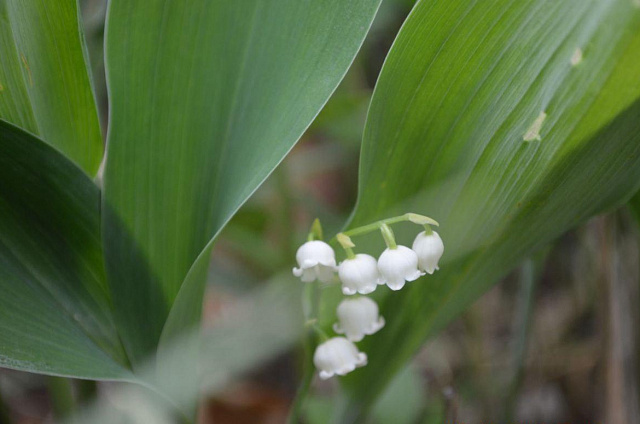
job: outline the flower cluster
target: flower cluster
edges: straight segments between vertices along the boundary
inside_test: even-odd
[[[405,214],[350,231],[354,236],[374,230],[380,230],[387,246],[377,260],[373,256],[363,253],[353,254],[354,245],[347,233],[339,233],[336,240],[344,248],[347,258],[337,265],[334,251],[330,245],[320,240],[322,232],[318,222],[314,222],[314,228],[307,241],[297,250],[296,259],[299,267],[293,269],[293,274],[304,282],[311,283],[317,280],[323,283],[331,282],[336,272],[342,285],[342,294],[349,296],[358,294],[363,295],[372,293],[380,285],[386,285],[392,290],[400,290],[409,282],[414,281],[426,273],[433,274],[444,251],[444,244],[438,233],[431,229],[429,225],[439,225],[435,221],[417,214]],[[317,347],[313,358],[315,366],[320,370],[320,378],[327,379],[334,375],[344,375],[367,363],[367,357],[365,353],[360,352],[354,343],[362,340],[365,335],[372,335],[381,329],[385,323],[384,318],[380,316],[378,304],[367,296],[344,299],[339,305],[336,312],[338,322],[332,327],[335,332],[344,336],[328,338]],[[396,244],[394,236],[388,224],[402,221],[411,221],[424,226],[425,230],[417,235],[411,248]]]

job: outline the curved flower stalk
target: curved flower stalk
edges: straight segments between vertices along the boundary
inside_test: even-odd
[[[379,308],[375,301],[367,297],[361,297],[354,299],[345,299],[339,305],[336,312],[339,322],[334,324],[333,328],[336,333],[345,335],[347,339],[353,342],[358,342],[362,340],[365,335],[372,335],[384,327],[385,321],[383,317],[379,315]]]

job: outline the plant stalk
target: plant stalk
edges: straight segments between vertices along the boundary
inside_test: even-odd
[[[2,393],[0,393],[0,424],[11,424],[12,420],[11,421],[11,416],[8,404],[6,404],[2,396]]]
[[[96,381],[90,380],[76,380],[76,385],[78,397],[78,402],[81,406],[96,398],[97,393],[97,385]]]
[[[315,371],[313,360],[313,356],[316,344],[315,323],[318,314],[320,298],[320,290],[317,282],[313,282],[306,285],[304,299],[304,309],[306,322],[313,322],[311,326],[305,325],[307,332],[304,339],[303,345],[304,359],[302,380],[292,404],[288,421],[289,424],[296,424],[301,423],[302,411],[308,395]]]
[[[71,380],[67,378],[51,376],[47,378],[47,385],[51,400],[53,412],[56,421],[61,421],[65,418],[69,417],[75,410],[75,400],[73,394],[73,388]]]
[[[422,222],[438,226],[438,223],[433,219],[412,213],[407,213],[402,215],[380,220],[370,224],[354,228],[342,233],[348,236],[357,236],[380,230],[383,225],[391,225],[397,223],[409,221],[415,223],[420,222],[420,225],[424,225]],[[416,219],[418,216],[420,219]]]

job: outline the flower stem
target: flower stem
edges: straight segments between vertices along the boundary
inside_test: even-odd
[[[305,326],[306,333],[303,344],[304,355],[303,372],[302,380],[292,404],[288,420],[288,424],[297,424],[301,422],[302,410],[308,394],[315,371],[313,360],[313,356],[316,344],[317,320],[317,315],[319,310],[320,296],[320,289],[317,282],[313,282],[306,285],[304,297],[304,313],[306,321]],[[312,329],[316,331],[308,331]]]
[[[73,394],[73,390],[71,380],[67,378],[51,376],[46,378],[53,409],[53,413],[56,419],[61,421],[71,415],[74,411],[76,406]]]
[[[346,255],[348,259],[355,259],[355,254],[352,249],[347,247],[348,248],[344,248]]]
[[[313,365],[309,366],[305,362],[305,368],[312,370],[310,371],[305,370],[299,387],[291,407],[288,419],[288,424],[297,424],[301,422],[302,413],[302,409],[306,400],[310,388],[314,373],[313,369]],[[305,347],[305,356],[312,355],[311,351],[307,352]]]
[[[380,230],[386,245],[387,245],[387,248],[392,249],[397,249],[397,245],[396,243],[394,234],[390,227],[389,227],[386,223],[381,225]]]
[[[317,324],[317,320],[312,320],[309,325],[314,331],[322,342],[329,340],[329,337],[325,331],[320,328]]]
[[[421,225],[428,224],[438,226],[438,222],[428,217],[412,213],[407,213],[402,215],[389,218],[377,221],[376,222],[349,230],[342,233],[347,236],[357,236],[380,230],[383,225],[391,225],[396,223],[409,221]]]
[[[348,236],[343,233],[339,233],[336,237],[338,243],[342,246],[345,251],[346,255],[348,259],[354,259],[355,255],[352,249],[355,245]]]

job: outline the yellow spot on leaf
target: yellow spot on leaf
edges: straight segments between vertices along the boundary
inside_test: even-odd
[[[28,75],[29,81],[30,86],[33,86],[33,80],[30,68],[24,55],[24,54],[21,53],[21,59],[26,69]]]
[[[582,50],[580,48],[576,48],[570,60],[570,62],[572,66],[576,66],[580,63],[582,62],[583,56]]]
[[[0,92],[4,91],[4,87],[0,82]]]
[[[543,110],[532,124],[524,135],[522,140],[526,141],[541,140],[540,131],[542,127],[543,123],[547,116],[547,115]]]

